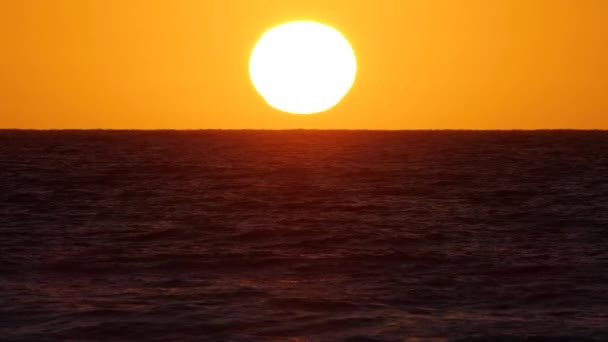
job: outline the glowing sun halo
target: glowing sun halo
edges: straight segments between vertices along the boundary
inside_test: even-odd
[[[308,21],[296,21],[277,26],[264,33],[255,46],[251,54],[249,67],[250,77],[255,88],[270,106],[282,111],[295,114],[312,114],[328,110],[340,102],[353,85],[356,76],[357,64],[353,49],[344,36],[334,28],[319,23]]]

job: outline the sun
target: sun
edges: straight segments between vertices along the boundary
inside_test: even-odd
[[[249,68],[251,80],[255,88],[270,106],[282,111],[294,114],[311,114],[325,111],[337,105],[351,88],[355,80],[357,69],[356,56],[349,42],[338,30],[320,23],[309,21],[294,21],[273,28],[263,34],[254,47],[251,54]]]

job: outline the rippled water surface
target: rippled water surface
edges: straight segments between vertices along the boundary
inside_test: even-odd
[[[0,135],[0,335],[7,340],[195,340],[226,341],[398,341],[408,338],[467,339],[495,336],[608,339],[608,132],[343,132],[339,131],[71,132],[2,131]]]

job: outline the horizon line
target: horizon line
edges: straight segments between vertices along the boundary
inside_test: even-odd
[[[354,131],[377,132],[452,132],[456,131],[465,132],[528,132],[551,131],[582,131],[607,132],[608,128],[540,128],[530,129],[524,128],[484,129],[452,129],[448,128],[444,129],[434,129],[430,128],[426,129],[360,129],[338,128],[231,128],[227,129],[219,128],[203,128],[183,129],[161,128],[64,128],[0,128],[0,131],[55,131],[59,132],[64,131],[87,131],[144,132],[199,132],[222,131],[319,131]]]

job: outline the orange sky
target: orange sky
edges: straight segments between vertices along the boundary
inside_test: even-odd
[[[608,129],[608,1],[604,0],[295,0],[234,0],[212,1],[186,0],[20,0],[0,2],[0,128],[168,128],[177,129],[226,128],[464,129],[502,129],[577,128]],[[267,106],[251,85],[248,74],[248,58],[254,43],[265,30],[287,21],[300,19],[316,20],[337,27],[351,42],[358,56],[359,72],[353,89],[336,108],[321,114],[308,116],[283,114]]]

